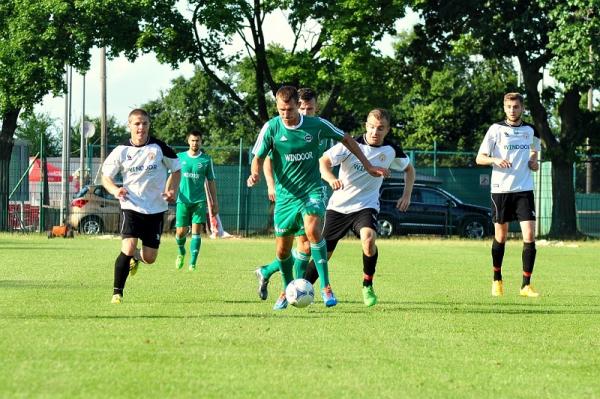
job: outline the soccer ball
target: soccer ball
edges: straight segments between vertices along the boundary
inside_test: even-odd
[[[286,298],[289,304],[299,308],[302,308],[306,307],[312,303],[314,299],[314,290],[312,284],[308,281],[302,278],[291,281],[287,286],[285,292]]]

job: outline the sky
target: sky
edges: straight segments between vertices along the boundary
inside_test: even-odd
[[[161,92],[166,92],[171,86],[171,81],[180,76],[188,78],[193,75],[194,66],[189,63],[184,63],[173,69],[169,66],[158,62],[154,54],[145,54],[138,57],[133,63],[122,57],[107,61],[106,71],[107,81],[107,116],[114,116],[119,123],[125,124],[129,111],[159,97]],[[91,68],[85,75],[85,97],[83,91],[83,76],[73,70],[72,105],[72,125],[80,121],[84,100],[86,115],[90,118],[100,117],[100,49],[95,48],[91,50]],[[292,42],[293,35],[282,14],[275,14],[265,24],[265,38],[277,38],[276,41],[284,44]],[[48,95],[35,108],[35,113],[46,113],[56,120],[56,126],[63,127],[65,103],[64,97],[55,97]],[[417,14],[410,12],[405,18],[398,23],[398,30],[406,30],[413,26],[418,19]],[[387,37],[378,45],[384,54],[391,54],[393,38]],[[234,42],[233,48],[241,45]]]

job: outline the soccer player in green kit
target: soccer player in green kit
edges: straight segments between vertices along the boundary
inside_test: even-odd
[[[306,236],[302,227],[296,234],[297,245],[296,250],[292,250],[292,254],[294,259],[294,274],[295,278],[301,278],[304,274],[310,259],[310,242]],[[275,273],[279,271],[279,263],[276,257],[272,262],[255,270],[258,282],[258,295],[260,299],[266,300],[268,295],[268,284],[271,276]],[[305,116],[315,116],[317,111],[317,95],[311,88],[302,88],[298,90],[299,100],[299,113]],[[275,201],[275,180],[273,174],[270,157],[266,157],[263,166],[265,178],[268,190],[268,197],[270,201]],[[321,154],[331,146],[331,140],[321,140]],[[324,203],[326,203],[327,189],[328,188],[324,187],[323,198]],[[256,147],[252,152],[253,154],[257,149]]]
[[[353,138],[335,127],[329,122],[321,118],[304,116],[299,113],[299,100],[297,88],[290,86],[283,86],[276,92],[276,102],[279,115],[267,122],[263,134],[259,135],[258,149],[252,161],[251,173],[247,180],[248,187],[252,187],[260,181],[260,174],[265,157],[271,152],[273,171],[276,179],[275,214],[274,218],[276,241],[276,256],[280,264],[284,289],[293,278],[292,268],[294,263],[291,252],[295,233],[303,227],[310,242],[311,254],[315,262],[320,279],[322,299],[327,307],[335,306],[337,301],[329,282],[326,245],[321,235],[322,226],[321,222],[325,212],[318,161],[320,156],[319,142],[323,139],[330,138],[341,142],[360,160],[366,171],[373,176],[389,176],[389,170],[373,166],[366,158]],[[283,291],[272,309],[277,310],[285,309],[288,305]]]
[[[201,151],[202,139],[202,133],[198,131],[190,131],[187,136],[189,150],[177,154],[181,167],[181,178],[177,200],[176,219],[176,233],[175,238],[179,253],[176,259],[176,269],[182,269],[184,264],[186,236],[190,225],[192,229],[190,248],[190,254],[189,271],[195,271],[201,244],[201,224],[206,222],[207,202],[204,181],[208,181],[208,193],[211,197],[212,210],[213,214],[218,213],[218,204],[213,163],[211,157]]]

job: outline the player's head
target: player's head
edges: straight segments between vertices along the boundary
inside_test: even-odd
[[[298,90],[299,100],[299,112],[304,115],[311,116],[315,116],[317,111],[317,95],[312,89],[308,88],[302,88]]]
[[[145,110],[141,109],[134,109],[129,113],[128,118],[128,126],[130,130],[132,143],[135,145],[140,145],[144,144],[147,140],[150,126],[150,119],[149,115]]]
[[[520,123],[524,107],[523,108],[524,98],[520,93],[513,92],[505,94],[503,103],[505,115],[508,122],[514,124]]]
[[[390,115],[387,110],[380,108],[376,108],[369,112],[365,126],[366,130],[365,139],[368,144],[377,146],[382,145],[385,137],[390,132]]]
[[[191,151],[194,152],[198,152],[202,144],[202,140],[203,136],[202,132],[201,132],[197,130],[192,130],[188,132],[187,137],[187,142]]]
[[[298,108],[298,100],[299,102],[298,92],[296,88],[292,86],[283,86],[276,92],[276,103],[278,112],[285,126],[291,127],[297,125],[299,122],[300,116]]]

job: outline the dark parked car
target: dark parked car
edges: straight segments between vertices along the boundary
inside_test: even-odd
[[[70,223],[73,228],[84,234],[117,233],[120,231],[121,214],[119,202],[115,197],[106,191],[102,185],[91,185],[83,187],[81,191],[77,193],[71,202]],[[163,232],[174,230],[175,226],[175,207],[170,205],[168,211],[164,213]]]
[[[410,208],[405,212],[400,212],[396,207],[397,200],[401,197],[404,189],[404,183],[383,183],[380,194],[380,203],[381,207],[378,219],[378,234],[383,237],[388,237],[395,234],[431,234],[448,235],[457,234],[463,237],[472,238],[481,238],[492,233],[493,227],[490,208],[465,203],[450,193],[438,187],[420,184],[415,184],[412,192]]]

